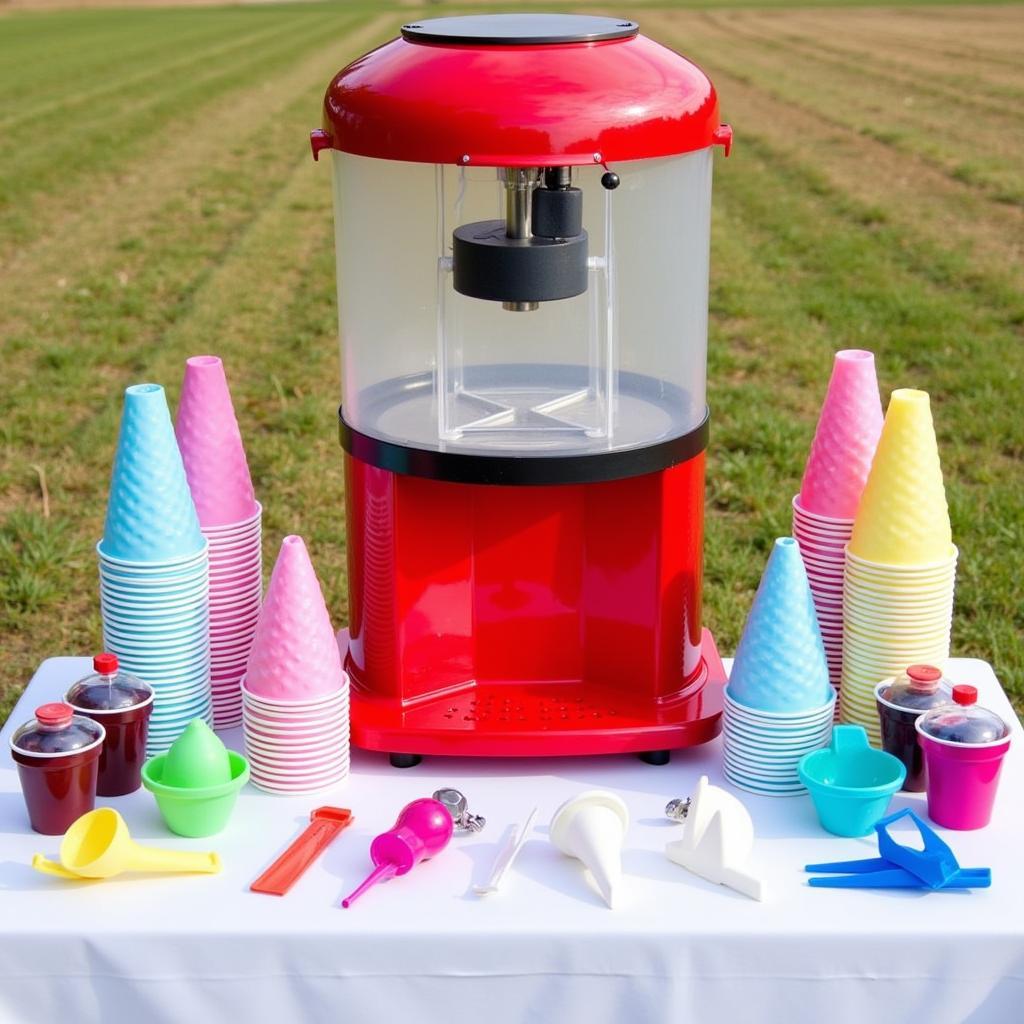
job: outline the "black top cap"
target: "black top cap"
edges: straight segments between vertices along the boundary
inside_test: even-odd
[[[406,41],[475,45],[536,45],[593,42],[629,38],[638,34],[638,22],[622,19],[584,15],[528,13],[458,16],[424,20],[403,25],[401,31]]]

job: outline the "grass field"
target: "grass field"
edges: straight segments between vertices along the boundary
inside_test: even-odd
[[[176,399],[184,357],[209,350],[225,357],[264,513],[269,563],[283,534],[300,531],[310,544],[338,624],[345,620],[342,472],[334,420],[339,391],[328,168],[309,159],[308,140],[328,78],[349,59],[389,36],[414,8],[360,1],[335,4],[0,14],[0,323],[4,372],[0,403],[0,640],[4,655],[0,719],[41,659],[51,654],[94,651],[100,639],[93,546],[100,533],[123,386],[144,379],[161,381]],[[738,139],[732,157],[716,166],[710,380],[713,425],[709,472],[706,615],[724,650],[733,649],[772,538],[784,533],[834,349],[855,345],[876,351],[884,391],[907,384],[931,391],[961,558],[954,653],[989,658],[1020,704],[1024,699],[1021,574],[1024,539],[1024,347],[1024,6],[738,6],[730,2],[686,10],[669,4],[623,4],[648,33],[693,57],[712,75]]]

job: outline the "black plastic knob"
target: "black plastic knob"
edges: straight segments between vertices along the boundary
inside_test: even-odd
[[[620,177],[614,172],[609,171],[601,176],[601,185],[607,190],[613,190],[619,187],[620,183]]]

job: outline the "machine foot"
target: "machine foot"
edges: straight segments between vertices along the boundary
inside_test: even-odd
[[[671,754],[670,750],[656,750],[642,752],[638,754],[639,759],[644,762],[651,765],[660,766],[666,765],[670,762]]]
[[[410,768],[419,764],[422,760],[422,755],[392,753],[389,756],[391,766],[397,768]]]

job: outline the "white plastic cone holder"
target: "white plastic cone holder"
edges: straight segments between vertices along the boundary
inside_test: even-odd
[[[722,789],[710,784],[706,776],[702,776],[689,806],[683,825],[684,832],[682,838],[666,845],[665,852],[670,860],[704,879],[733,889],[758,901],[764,900],[765,883],[746,867],[752,851],[754,836],[753,823],[745,807],[736,797]]]
[[[623,843],[629,822],[628,808],[615,793],[592,789],[566,801],[556,812],[550,826],[550,840],[562,853],[580,860],[588,870],[598,891],[608,906],[613,908],[620,893],[622,873],[621,856]]]

